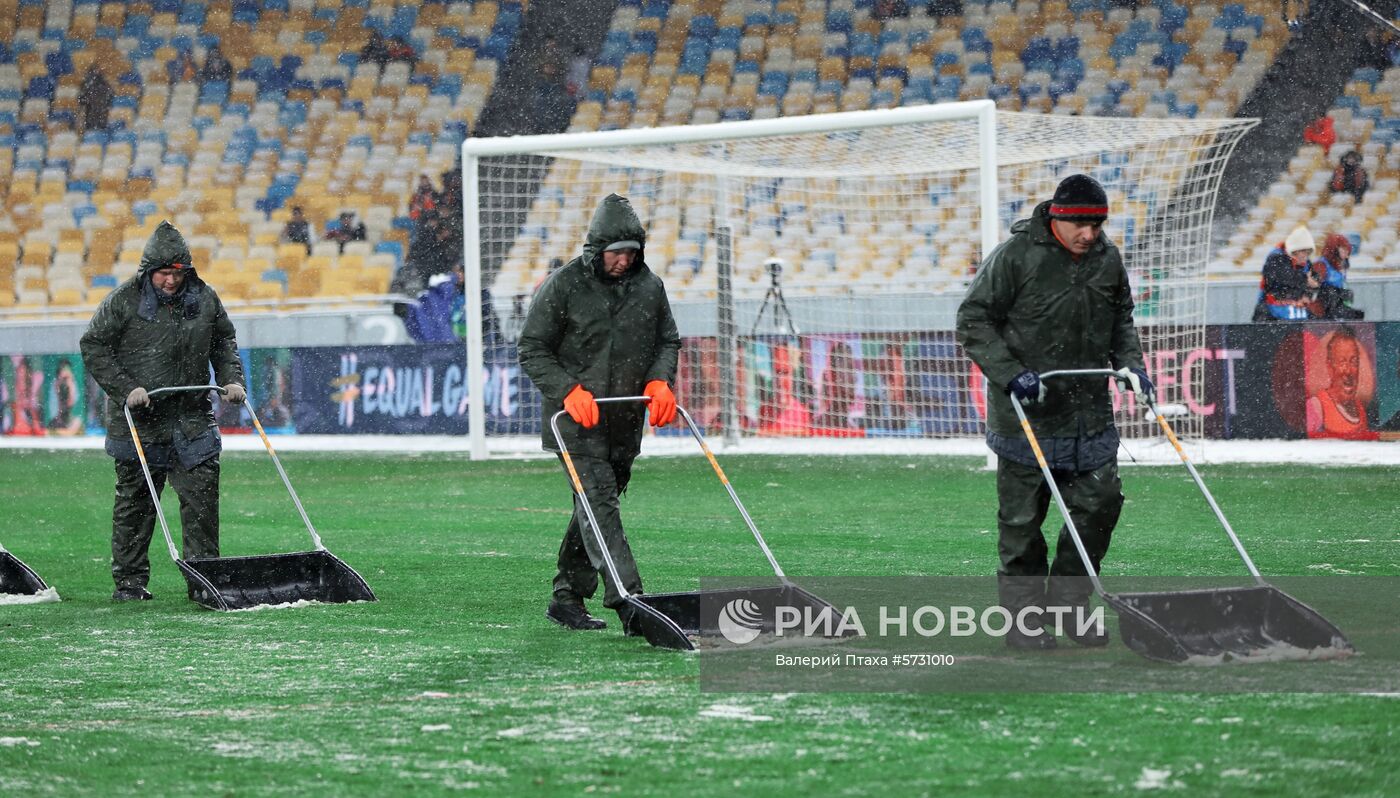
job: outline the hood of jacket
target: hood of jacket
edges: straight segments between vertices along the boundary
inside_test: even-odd
[[[137,314],[148,321],[154,319],[160,298],[150,278],[155,271],[180,263],[185,273],[185,283],[173,301],[182,304],[184,318],[192,318],[197,315],[203,284],[196,270],[187,244],[181,233],[168,221],[163,220],[149,238],[144,249],[136,278],[140,284],[141,298]]]
[[[630,202],[625,198],[614,193],[607,196],[597,207],[590,223],[583,251],[583,259],[601,279],[607,279],[602,272],[602,253],[607,246],[618,241],[637,241],[642,246],[628,274],[639,269],[644,263],[646,232]]]
[[[162,220],[145,245],[139,267],[139,274],[148,275],[152,272],[179,263],[189,270],[194,268],[190,251],[182,234],[168,221]]]

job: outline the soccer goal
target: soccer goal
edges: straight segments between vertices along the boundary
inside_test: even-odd
[[[628,196],[649,231],[644,260],[665,280],[684,340],[676,394],[709,433],[732,447],[756,438],[808,438],[841,450],[839,440],[883,438],[912,440],[981,436],[984,391],[979,375],[954,341],[954,312],[982,257],[1070,173],[1089,172],[1108,189],[1111,212],[1105,231],[1122,249],[1136,295],[1137,317],[1162,402],[1189,405],[1201,396],[1203,368],[1188,356],[1204,345],[1205,274],[1215,198],[1226,160],[1254,120],[1130,119],[1008,113],[979,101],[690,126],[467,140],[463,146],[466,295],[488,288],[505,337],[484,347],[479,318],[468,323],[469,413],[473,457],[538,444],[538,395],[514,369],[512,339],[531,294],[550,269],[580,253],[594,207],[609,192]],[[1153,433],[1126,401],[1119,418],[1128,435]],[[1183,435],[1199,435],[1203,420],[1190,416],[1177,420]]]

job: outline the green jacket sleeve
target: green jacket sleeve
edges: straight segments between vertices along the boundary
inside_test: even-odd
[[[116,349],[129,318],[112,300],[113,294],[109,294],[101,303],[80,340],[80,350],[83,363],[88,372],[109,397],[119,402],[124,401],[131,391],[140,386],[134,377],[121,366]]]
[[[1110,349],[1110,358],[1114,368],[1145,368],[1141,344],[1133,319],[1134,304],[1130,284],[1125,270],[1121,275],[1118,293],[1117,309]]]
[[[244,376],[236,339],[236,331],[221,301],[214,296],[215,308],[214,328],[211,341],[210,361],[213,367],[216,383],[222,387],[234,383],[244,386]]]
[[[1025,368],[1011,353],[999,331],[1015,300],[1015,278],[1013,266],[1006,253],[1007,247],[1004,242],[988,258],[974,279],[957,313],[957,339],[968,355],[981,368],[989,383],[1002,389]]]
[[[559,289],[560,279],[548,279],[540,288],[529,308],[524,326],[518,341],[519,362],[526,374],[545,398],[554,403],[562,403],[564,397],[581,381],[562,366],[557,355],[565,331],[567,306],[567,297]],[[593,386],[595,391],[607,386]]]
[[[681,341],[677,326],[667,298],[663,292],[658,315],[657,344],[657,354],[647,373],[644,383],[656,380],[661,380],[674,387]]]

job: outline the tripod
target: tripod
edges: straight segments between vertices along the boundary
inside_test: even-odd
[[[772,319],[774,327],[780,329],[785,325],[788,334],[792,336],[798,336],[799,332],[783,295],[781,285],[782,263],[776,259],[771,259],[767,264],[770,277],[770,285],[765,295],[756,317],[750,333],[750,338],[756,337],[758,329],[770,302],[773,302],[773,315]]]

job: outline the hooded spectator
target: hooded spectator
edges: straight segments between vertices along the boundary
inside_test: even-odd
[[[1284,242],[1269,253],[1264,264],[1259,296],[1254,315],[1253,321],[1278,321],[1305,320],[1310,318],[1310,306],[1320,282],[1311,269],[1311,259],[1315,245],[1311,234],[1305,226],[1299,225],[1287,237]]]
[[[1352,150],[1343,155],[1339,164],[1334,171],[1330,184],[1330,188],[1333,193],[1345,192],[1352,194],[1356,202],[1361,202],[1369,186],[1369,179],[1367,171],[1362,165],[1362,156],[1356,150]]]

